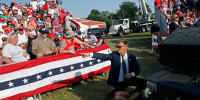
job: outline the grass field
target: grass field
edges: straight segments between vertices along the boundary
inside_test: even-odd
[[[46,94],[42,94],[42,99],[45,100],[113,100],[113,97],[107,95],[107,92],[114,87],[110,86],[109,87],[106,83],[107,81],[107,77],[94,76],[96,77],[94,78],[87,79],[81,84],[76,84],[76,86],[80,89],[76,90],[69,90],[68,87],[63,87],[53,91],[51,96],[46,96]],[[129,41],[129,45],[128,52],[134,54],[137,58],[137,60],[140,66],[141,70],[140,74],[137,77],[144,78],[153,74],[165,68],[166,66],[160,64],[157,60],[156,53],[158,52],[152,52],[151,45],[151,36],[150,32],[146,32],[141,35],[138,33],[133,33],[125,35],[124,36],[123,38],[128,40]],[[102,38],[106,39],[111,50],[114,51],[117,49],[115,47],[119,38],[120,39],[122,38],[118,36],[111,37],[105,36]],[[133,91],[134,89],[134,87],[130,87],[126,90],[129,91]]]

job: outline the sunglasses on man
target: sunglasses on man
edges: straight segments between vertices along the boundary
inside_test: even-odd
[[[120,49],[120,48],[124,46],[117,46],[115,47]]]

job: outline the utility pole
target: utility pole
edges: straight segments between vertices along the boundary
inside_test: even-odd
[[[112,15],[111,17],[112,27],[113,25]]]

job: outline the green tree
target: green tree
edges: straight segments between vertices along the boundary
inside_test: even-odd
[[[92,9],[91,13],[88,15],[87,19],[89,20],[100,21],[101,19],[100,13],[101,14],[99,10],[93,9]]]
[[[119,5],[120,9],[116,11],[116,12],[118,19],[122,19],[127,18],[131,21],[132,20],[136,20],[137,18],[138,6],[137,8],[136,3],[129,1],[125,1],[124,3],[123,1],[121,5]]]

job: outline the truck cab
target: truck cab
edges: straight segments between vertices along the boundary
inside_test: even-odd
[[[129,32],[130,30],[129,19],[120,19],[118,20],[116,25],[112,26],[111,27],[109,31],[109,35],[113,35],[118,34],[122,36],[123,38],[123,34]]]

